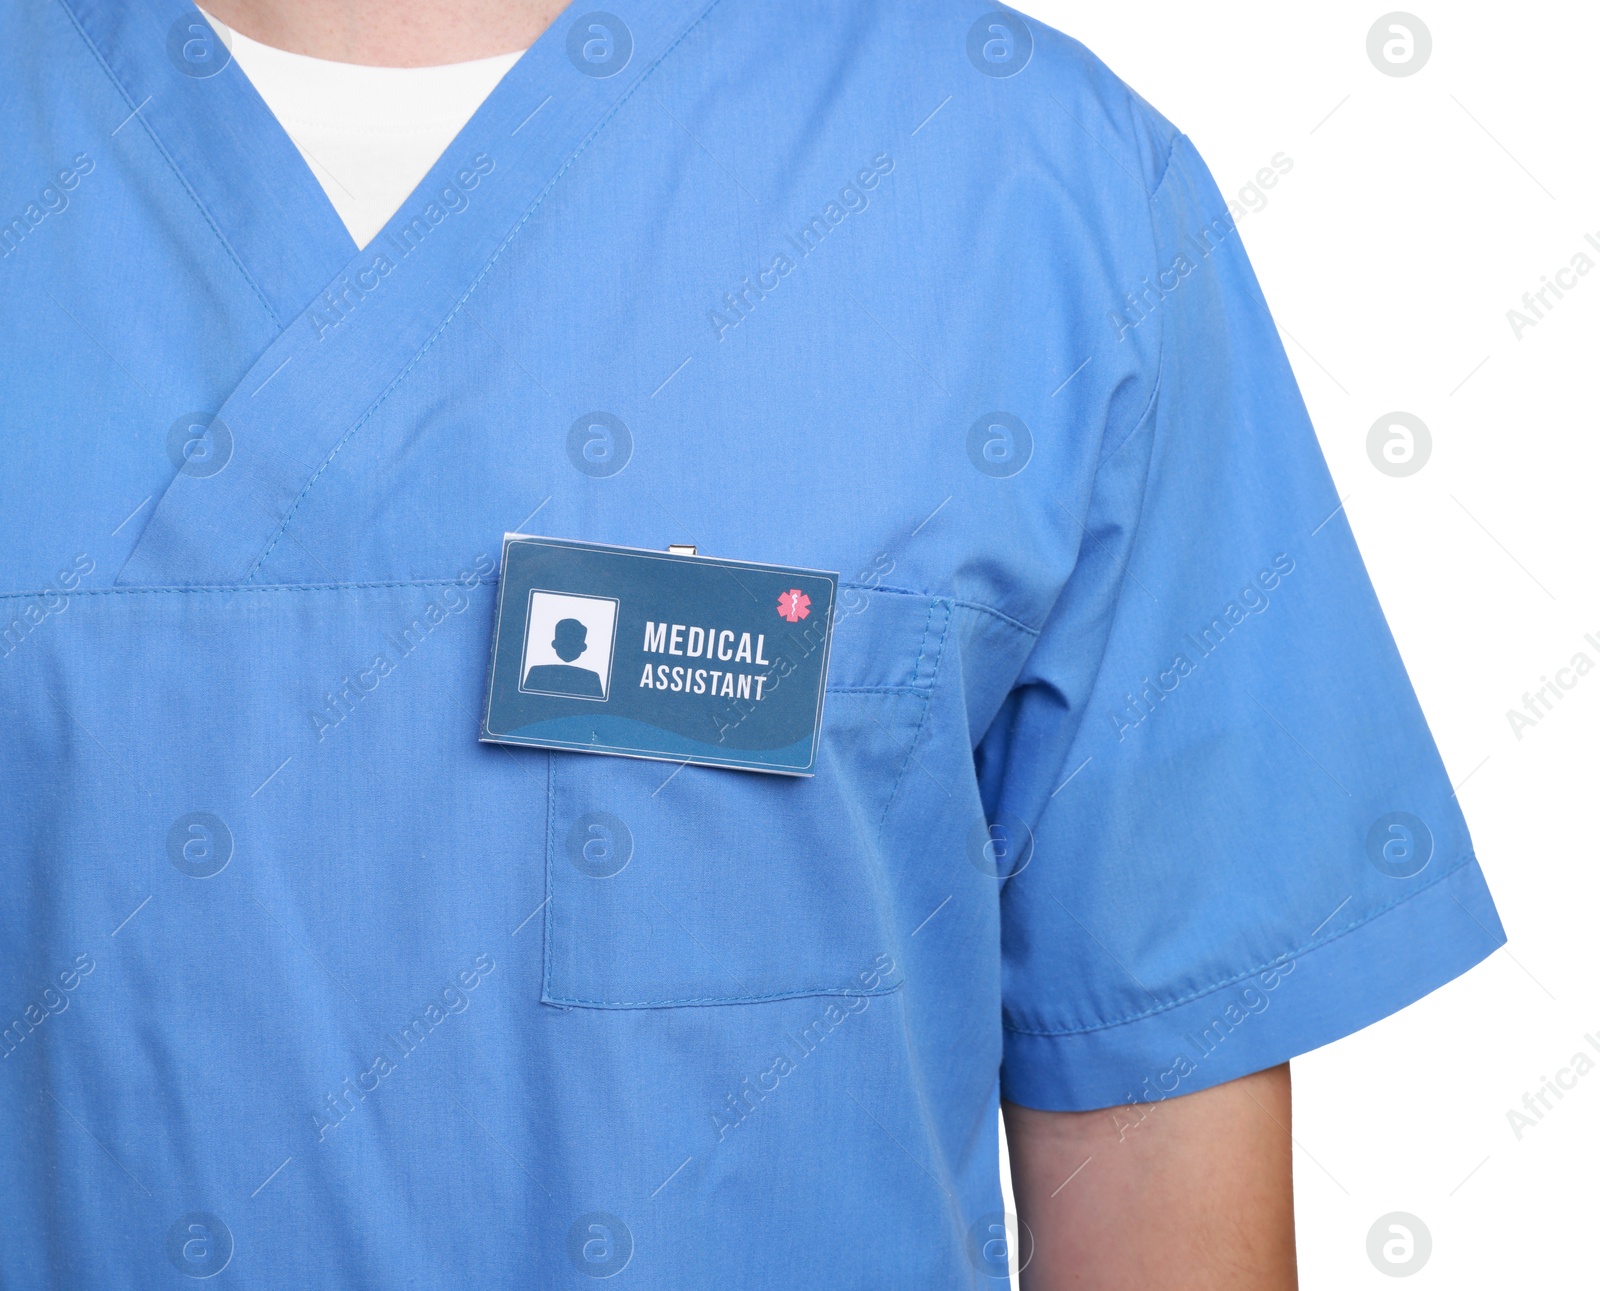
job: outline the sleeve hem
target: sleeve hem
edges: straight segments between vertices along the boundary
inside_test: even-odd
[[[1357,1031],[1421,998],[1487,957],[1507,940],[1475,858],[1470,858],[1426,888],[1297,955],[1182,1002],[1121,1023],[1059,1034],[1006,1029],[1001,1094],[1007,1101],[1042,1110],[1087,1110],[1162,1099],[1193,1092],[1271,1067]],[[1228,998],[1218,998],[1230,985],[1237,988]]]
[[[1039,1036],[1074,1036],[1137,1023],[1170,1010],[1207,998],[1270,971],[1286,962],[1292,964],[1308,954],[1361,929],[1370,923],[1409,901],[1416,899],[1432,888],[1449,880],[1476,860],[1469,854],[1448,869],[1438,873],[1424,885],[1368,912],[1365,916],[1317,940],[1315,933],[1305,944],[1283,953],[1273,960],[1235,974],[1220,981],[1165,1002],[1159,1002],[1141,1012],[1106,1021],[1098,1021],[1070,1027],[1030,1027],[1004,1022],[1004,1028],[1008,1034]]]

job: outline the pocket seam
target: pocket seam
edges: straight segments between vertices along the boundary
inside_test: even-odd
[[[555,822],[557,785],[556,754],[547,750],[546,888],[541,1002],[552,1007],[627,1010],[747,1005],[805,998],[845,998],[885,996],[899,992],[905,983],[902,975],[874,990],[854,989],[846,985],[798,987],[756,995],[725,995],[639,1000],[595,999],[555,993],[552,988],[556,874]],[[829,688],[829,693],[906,695],[918,697],[922,708],[908,743],[904,746],[894,781],[884,801],[875,836],[880,836],[923,730],[948,639],[954,608],[949,598],[929,597],[928,612],[909,682],[897,685]]]
[[[547,982],[542,1002],[557,1006],[628,1010],[716,1006],[767,1003],[799,998],[819,998],[823,997],[846,998],[886,996],[898,992],[905,983],[901,977],[891,985],[872,990],[854,990],[837,986],[793,989],[764,995],[744,996],[697,997],[667,1000],[638,1001],[592,1000],[575,997],[560,997],[549,994]]]
[[[932,631],[935,614],[943,610],[943,620],[940,626],[937,646],[926,687],[915,688],[922,700],[922,710],[901,762],[900,769],[885,801],[874,839],[881,839],[888,815],[896,800],[899,788],[913,757],[929,712],[933,690],[941,664],[953,612],[950,602],[943,598],[935,598],[930,602],[928,619],[925,625],[923,639],[912,675],[915,682],[921,671],[922,661],[927,653],[929,636]]]
[[[555,1002],[550,992],[552,958],[555,885],[554,860],[554,823],[556,806],[555,755],[554,750],[545,750],[546,768],[546,837],[545,848],[546,894],[544,902],[545,918],[543,922],[544,939],[540,988],[541,1001],[548,1003]]]

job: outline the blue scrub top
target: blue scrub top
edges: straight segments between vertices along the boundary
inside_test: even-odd
[[[567,11],[518,63],[375,242],[358,252],[290,141],[194,10],[172,0],[62,0],[0,11],[0,419],[0,992],[0,1284],[23,1287],[406,1287],[947,1287],[994,1285],[997,1101],[1080,1110],[1182,1095],[1280,1062],[1369,1024],[1462,973],[1504,940],[1453,793],[1377,604],[1238,233],[1194,146],[1074,41],[982,3],[613,0],[610,12]],[[841,587],[817,772],[809,781],[477,742],[502,532],[515,531],[838,571]]]

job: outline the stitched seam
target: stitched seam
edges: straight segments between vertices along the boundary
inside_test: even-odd
[[[213,219],[209,211],[190,185],[161,140],[141,114],[139,124],[172,172],[180,187],[198,211],[265,310],[269,318],[281,331],[286,325],[278,316],[261,288]],[[132,96],[108,64],[98,48],[79,22],[76,14],[63,2],[59,5],[109,80],[130,108],[134,107]]]
[[[416,579],[369,581],[342,583],[223,584],[184,586],[113,586],[98,588],[78,588],[71,591],[47,588],[0,593],[0,601],[54,596],[69,597],[104,595],[194,594],[222,594],[240,592],[340,591],[419,587],[465,586],[475,585],[464,579]],[[943,601],[954,607],[983,613],[1032,636],[1037,636],[1040,631],[983,604],[905,589],[873,587],[863,584],[840,584],[879,593],[917,597]],[[891,687],[838,688],[838,690],[872,690],[927,689],[923,687]],[[495,586],[499,582],[497,574],[479,578],[476,585]]]
[[[543,967],[542,994],[545,1001],[551,1001],[555,998],[551,993],[552,958],[554,906],[554,827],[556,788],[555,759],[553,751],[546,750],[547,784],[546,862],[545,866],[546,888],[545,918],[543,922],[544,942],[542,957]]]
[[[250,584],[181,586],[169,587],[115,586],[99,588],[81,588],[70,591],[47,589],[33,591],[0,593],[0,600],[15,600],[56,596],[70,599],[83,596],[172,594],[230,594],[243,592],[266,593],[278,592],[339,591],[455,586],[470,587],[498,585],[498,578],[492,576],[478,579],[397,580],[370,582],[319,584]]]
[[[907,748],[893,786],[883,808],[874,838],[881,839],[889,813],[913,756],[930,709],[933,683],[931,679],[929,687],[922,695],[922,712]],[[928,633],[931,629],[933,614],[942,606],[945,610],[944,622],[940,633],[938,652],[932,675],[936,680],[951,617],[947,601],[935,600],[930,604],[928,622],[925,628],[923,647],[918,656],[918,667],[926,647]]]
[[[560,997],[547,994],[546,998],[550,1003],[617,1008],[661,1008],[700,1005],[722,1005],[758,1003],[805,997],[874,997],[892,994],[900,990],[904,984],[902,979],[891,986],[869,991],[839,987],[811,987],[755,996],[717,997],[693,997],[662,1001],[623,1001]]]
[[[338,441],[303,486],[284,515],[277,529],[246,575],[250,580],[269,557],[301,504],[348,441],[365,426],[445,333],[508,248],[566,173],[661,65],[702,22],[720,0],[711,0],[711,4],[668,46],[576,147],[469,284],[461,298],[446,315],[434,332],[373,403]]]
[[[1037,636],[1042,632],[1042,627],[1033,627],[995,608],[979,602],[960,599],[923,590],[878,584],[841,581],[840,586],[888,595],[907,596],[943,600],[955,607],[969,609],[988,615],[1031,636]]]
[[[934,616],[939,607],[939,603],[935,601],[930,603],[924,625],[924,631],[919,646],[919,650],[911,672],[911,684],[915,685],[924,658],[927,652],[928,640],[932,630]]]
[[[1364,927],[1400,906],[1437,886],[1465,869],[1476,858],[1470,853],[1449,869],[1435,876],[1429,883],[1374,910],[1358,922],[1319,940],[1315,940],[1259,966],[1173,1000],[1116,1020],[1062,1029],[1035,1029],[1004,1023],[1002,1029],[1015,1034],[1048,1037],[1056,1037],[1095,1033],[1140,1021],[1203,998],[1266,971],[1286,957],[1296,960]]]
[[[1035,638],[1041,634],[1043,627],[1033,627],[992,607],[973,601],[951,599],[952,607],[973,611],[994,619],[1006,626]]]
[[[1154,380],[1146,405],[1124,434],[1108,447],[1103,443],[1098,461],[1102,466],[1133,438],[1143,426],[1155,408],[1163,385],[1162,381],[1166,334],[1166,316],[1163,310],[1158,320],[1159,328]],[[1161,177],[1151,192],[1148,206],[1150,213],[1151,250],[1158,269],[1161,251],[1155,227],[1154,210],[1165,183],[1173,171],[1173,161],[1180,142],[1186,137],[1181,132],[1175,133],[1168,149]]]

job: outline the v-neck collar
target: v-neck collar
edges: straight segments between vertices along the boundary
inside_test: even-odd
[[[126,7],[120,0],[62,0],[134,112],[283,330],[217,413],[232,443],[223,468],[179,472],[162,498],[117,580],[124,584],[198,585],[249,582],[274,546],[299,502],[341,446],[460,307],[486,266],[611,115],[716,0],[632,0],[606,13],[585,13],[583,0],[569,6],[510,70],[377,237],[360,252],[295,147],[238,68],[230,64],[208,77],[185,74],[168,42],[185,21],[206,22],[196,8],[173,0]],[[608,50],[606,24],[621,21],[632,50],[616,74],[600,75],[580,65],[585,50]]]
[[[280,328],[292,320],[355,252],[354,243],[294,145],[232,59],[213,71],[212,61],[190,62],[190,72],[181,71],[184,33],[222,45],[200,11],[180,0],[132,4],[111,0],[61,0],[64,7],[127,100],[131,130],[137,122],[170,165]]]

